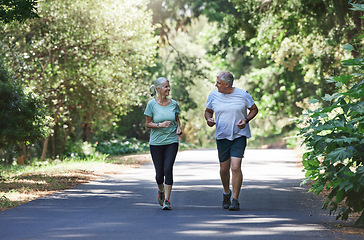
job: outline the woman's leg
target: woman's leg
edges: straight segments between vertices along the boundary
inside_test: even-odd
[[[152,158],[156,173],[156,181],[158,185],[158,189],[161,191],[163,191],[164,187],[163,188],[164,178],[164,150],[165,146],[162,146],[150,145],[150,150]]]
[[[166,199],[170,199],[171,192],[173,183],[173,167],[178,150],[178,143],[172,143],[174,144],[167,145],[164,154],[164,166],[165,186],[165,193]]]
[[[163,206],[163,203],[165,199],[164,179],[164,157],[163,159],[164,151],[164,146],[156,146],[150,145],[150,150],[152,158],[156,173],[156,180],[158,187],[158,201],[161,206]]]
[[[165,199],[171,200],[170,199],[170,197],[172,189],[172,185],[165,184]]]

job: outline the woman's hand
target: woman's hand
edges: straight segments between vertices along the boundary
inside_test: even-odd
[[[178,125],[176,132],[177,135],[181,135],[182,133],[182,131],[180,127]]]
[[[172,121],[165,121],[161,123],[160,126],[161,127],[168,128],[170,126],[171,122]]]

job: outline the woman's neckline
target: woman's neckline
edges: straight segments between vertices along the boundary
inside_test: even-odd
[[[170,105],[172,101],[170,100],[172,99],[168,99],[168,104],[167,105],[163,105],[159,103],[157,99],[155,99],[156,103],[160,106],[165,107]]]

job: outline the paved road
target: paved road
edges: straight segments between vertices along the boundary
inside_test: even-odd
[[[126,170],[123,174],[109,176],[78,187],[39,199],[13,209],[0,212],[0,239],[8,240],[15,239],[139,239],[147,240],[152,239],[267,239],[271,240],[298,239],[363,239],[357,235],[342,236],[340,232],[334,231],[329,227],[337,224],[333,216],[329,216],[321,209],[321,205],[313,195],[307,193],[307,189],[300,187],[300,180],[304,176],[297,164],[298,160],[294,152],[290,150],[252,150],[248,149],[243,163],[244,183],[240,198],[242,210],[238,212],[230,212],[221,208],[221,198],[222,190],[219,179],[217,154],[215,150],[201,150],[178,152],[175,168],[175,183],[172,195],[172,211],[162,211],[156,200],[156,185],[154,181],[154,170],[151,163],[139,168]]]

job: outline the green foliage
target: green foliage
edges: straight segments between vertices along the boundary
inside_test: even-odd
[[[54,121],[54,126],[49,147],[53,156],[61,155],[66,141],[88,140],[95,123],[103,125],[104,121],[115,120],[119,114],[126,114],[132,106],[142,103],[141,95],[146,95],[149,83],[147,68],[154,65],[154,57],[156,52],[157,38],[153,36],[154,29],[151,24],[151,13],[146,7],[146,0],[130,1],[124,1],[100,0],[91,2],[86,0],[68,1],[59,0],[53,1],[47,0],[39,2],[38,10],[40,18],[27,21],[23,24],[13,23],[0,27],[0,40],[8,51],[7,58],[11,68],[17,71],[21,77],[22,83],[44,97],[46,105]]]
[[[347,70],[339,62],[349,54],[339,47],[344,43],[354,43],[353,39],[359,34],[361,23],[353,19],[357,14],[350,9],[351,5],[344,1],[324,1],[320,0],[310,1],[301,1],[291,0],[287,1],[233,0],[225,0],[225,6],[234,5],[236,12],[228,8],[224,8],[225,17],[218,23],[224,31],[219,34],[220,41],[212,45],[211,52],[224,58],[227,63],[225,67],[233,72],[241,81],[240,86],[249,91],[261,111],[255,122],[260,126],[258,130],[265,129],[258,134],[262,135],[279,132],[283,127],[293,124],[288,120],[292,117],[300,115],[307,99],[311,97],[316,97],[334,93],[334,87],[326,82],[326,78],[339,72],[343,73]],[[213,7],[212,2],[217,3],[222,1],[209,1],[208,6]],[[219,11],[218,6],[214,11]],[[211,17],[210,20],[218,20]]]
[[[144,116],[145,107],[147,103],[147,101],[141,106],[137,106],[133,107],[131,112],[130,112],[126,115],[120,117],[120,119],[116,122],[117,126],[112,132],[110,131],[106,131],[106,133],[102,135],[100,134],[97,136],[99,140],[97,141],[102,141],[102,136],[107,134],[109,138],[107,139],[110,139],[110,133],[116,133],[114,134],[120,136],[124,136],[127,138],[135,138],[141,140],[149,140],[150,130],[145,127],[145,114]]]
[[[37,0],[0,0],[0,21],[2,21],[5,23],[9,23],[13,21],[17,21],[22,22],[26,20],[26,19],[30,19],[39,17],[36,12],[36,10]]]
[[[1,196],[0,199],[1,207],[7,208],[11,208],[17,205],[18,203],[19,202],[14,202],[9,200],[6,196],[5,194]]]
[[[81,160],[84,159],[88,161],[92,160],[93,159],[97,160],[98,159],[106,159],[108,155],[97,150],[96,145],[88,142],[87,141],[83,142],[80,140],[76,142],[74,142],[69,146],[67,147],[65,157],[63,161],[71,159],[77,159]]]
[[[227,13],[238,14],[233,4],[228,0],[212,0],[208,1],[200,0],[185,0],[173,1],[155,0],[151,0],[148,7],[153,10],[153,22],[158,24],[156,32],[160,37],[162,42],[168,42],[168,39],[172,36],[171,32],[175,30],[188,31],[187,26],[192,26],[199,17],[206,16],[211,21],[222,23]]]
[[[108,141],[98,143],[96,147],[97,151],[99,151],[106,154],[113,155],[121,155],[130,153],[134,153],[148,151],[149,149],[149,142],[145,141],[138,140],[134,138],[130,139],[122,138],[118,138],[120,139],[115,139]]]
[[[215,22],[219,28],[211,38],[218,41],[205,41],[210,44],[204,47],[211,58],[221,58],[224,62],[214,63],[210,70],[231,70],[239,81],[235,81],[236,86],[248,90],[257,102],[261,111],[256,121],[260,128],[254,129],[255,135],[266,136],[270,134],[279,134],[285,126],[289,127],[294,124],[289,118],[299,116],[306,104],[308,98],[321,96],[334,93],[335,89],[332,84],[327,84],[326,79],[338,72],[343,73],[348,70],[343,68],[340,61],[350,55],[339,46],[347,42],[353,44],[361,28],[361,22],[356,20],[359,14],[351,8],[361,8],[359,4],[351,6],[347,1],[322,0],[306,1],[291,0],[287,1],[235,0],[213,0],[209,1],[193,0],[172,1],[152,0],[151,5],[155,13],[153,17],[155,22],[160,23],[159,33],[166,42],[170,41],[175,30],[186,31],[203,15],[207,17],[210,22]],[[199,81],[198,77],[192,76],[195,84]],[[169,25],[165,19],[174,21]],[[349,3],[359,3],[359,0],[354,0]],[[185,71],[191,67],[186,64]],[[196,102],[198,106],[204,102]],[[352,51],[353,56],[357,53]]]
[[[94,152],[96,154],[86,155],[82,157],[78,156],[72,156],[65,158],[61,161],[62,160],[48,161],[41,161],[37,159],[34,159],[26,165],[19,165],[15,164],[9,165],[0,164],[0,181],[9,180],[15,176],[29,173],[33,173],[37,171],[50,171],[52,170],[57,171],[71,169],[75,166],[79,166],[79,162],[81,165],[85,164],[84,166],[88,165],[92,165],[95,163],[103,163],[107,162],[108,155]]]
[[[215,80],[215,76],[220,69],[213,69],[215,64],[219,64],[222,60],[218,57],[210,56],[208,53],[210,46],[217,41],[215,33],[218,31],[216,24],[210,24],[205,17],[201,17],[190,26],[186,27],[186,31],[171,31],[170,44],[161,49],[160,58],[163,73],[171,79],[171,96],[179,102],[181,109],[180,117],[183,129],[182,140],[197,145],[203,145],[208,137],[213,135],[212,129],[205,124],[204,113],[207,96],[214,88]]]
[[[353,60],[342,61],[345,65],[355,67],[358,71],[349,75],[344,74],[337,77],[332,77],[328,82],[335,85],[341,90],[331,95],[327,94],[320,100],[314,99],[309,102],[316,104],[321,103],[322,106],[313,111],[309,111],[307,115],[306,126],[301,131],[307,151],[303,156],[303,165],[306,172],[307,181],[312,179],[313,183],[311,190],[318,194],[326,188],[330,193],[324,206],[322,207],[330,209],[330,213],[337,212],[337,217],[346,220],[350,213],[356,212],[362,214],[356,222],[359,226],[364,224],[364,111],[364,81],[363,79],[364,61],[361,57]],[[354,50],[353,46],[345,45],[344,48],[348,50]]]
[[[96,148],[94,149],[104,154],[107,154],[112,156],[129,154],[132,153],[139,153],[148,152],[149,150],[149,144],[147,141],[135,139],[136,138],[115,137],[114,139],[107,141],[100,142],[95,144]],[[196,147],[192,145],[184,142],[179,142],[179,149],[182,150],[195,148]]]
[[[18,84],[8,71],[0,58],[0,148],[8,147],[11,148],[19,145],[19,143],[30,143],[43,138],[47,134],[49,133],[49,118],[46,113],[45,107],[41,99],[31,92],[26,92],[22,86]]]
[[[164,42],[161,41],[155,67],[149,69],[152,76],[150,84],[158,77],[162,76],[166,77],[170,80],[171,88],[171,93],[170,97],[176,100],[179,104],[181,108],[181,113],[180,117],[184,133],[181,137],[181,140],[192,144],[201,145],[206,142],[207,135],[213,135],[212,131],[206,126],[203,114],[205,107],[205,102],[209,92],[214,89],[215,76],[218,70],[212,68],[215,63],[219,64],[223,61],[217,57],[208,54],[210,46],[218,41],[216,32],[219,31],[216,24],[208,22],[206,18],[202,16],[191,23],[186,25],[180,25],[175,29],[174,24],[178,25],[180,15],[176,16],[172,19],[168,18],[180,3],[174,2],[168,2],[167,6],[157,6],[163,1],[152,1],[154,14],[154,18],[160,25],[165,27],[164,36]],[[138,107],[133,108],[133,112],[121,117],[117,129],[119,134],[129,137],[136,137],[139,139],[149,139],[149,130],[145,131],[145,117],[143,113],[147,102],[151,98],[146,98],[142,108]],[[176,11],[182,14],[183,16],[183,11]],[[155,32],[162,31],[158,28]],[[184,7],[183,3],[180,7]]]

